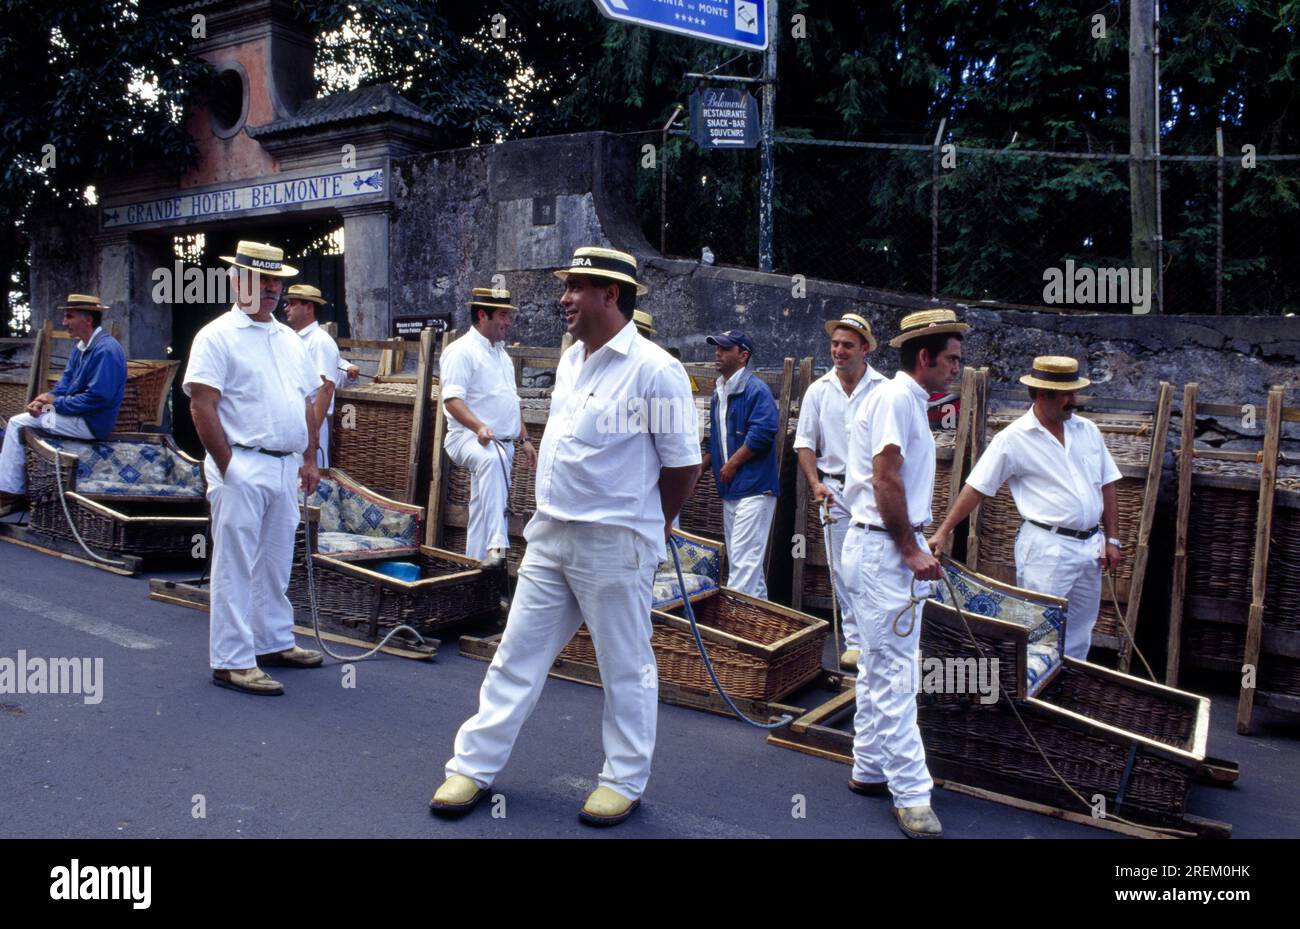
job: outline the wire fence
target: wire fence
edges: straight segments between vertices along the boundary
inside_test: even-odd
[[[1157,271],[1134,272],[1130,170],[1142,161],[1126,154],[1074,153],[915,144],[837,142],[777,136],[773,270],[925,295],[1026,305],[1069,304],[1083,309],[1134,312],[1141,296],[1150,312],[1278,315],[1300,308],[1300,264],[1290,255],[1300,236],[1300,156],[1218,157],[1214,155],[1159,155],[1160,236],[1152,228],[1151,247],[1160,257]],[[702,150],[680,131],[663,140],[657,172],[643,172],[638,202],[647,236],[668,255],[756,267],[759,183],[759,150]],[[1065,283],[1066,293],[1050,291],[1052,283]]]

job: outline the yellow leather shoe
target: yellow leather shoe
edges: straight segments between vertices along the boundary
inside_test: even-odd
[[[586,824],[599,827],[613,826],[623,822],[640,806],[640,799],[632,800],[605,786],[599,786],[589,796],[579,814],[579,819]]]
[[[221,687],[259,695],[281,695],[285,692],[283,686],[257,667],[248,670],[232,669],[213,669],[213,683]]]
[[[941,838],[942,834],[942,828],[937,816],[933,813],[931,806],[922,806],[901,808],[895,807],[895,816],[901,831],[910,838],[921,839]]]
[[[860,650],[856,649],[847,649],[840,657],[840,665],[842,669],[847,670],[857,671],[860,658]]]
[[[436,790],[429,804],[431,814],[452,817],[463,815],[471,810],[487,793],[486,788],[482,788],[472,779],[462,775],[452,775]]]
[[[320,652],[295,646],[284,651],[257,656],[258,664],[264,666],[275,666],[309,668],[320,667],[323,662],[323,657]]]

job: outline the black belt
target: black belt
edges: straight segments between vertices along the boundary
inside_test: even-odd
[[[845,474],[828,474],[818,469],[817,473],[820,480],[824,481],[829,478],[838,481],[843,484],[845,480]]]
[[[276,458],[283,458],[296,453],[287,451],[278,451],[238,444],[234,444],[233,447],[248,450],[254,451],[261,454]]]
[[[851,525],[855,528],[887,533],[890,531],[884,527],[872,524],[868,524],[860,522],[853,522]],[[911,527],[914,532],[921,532],[924,528],[924,524],[919,524]]]
[[[1037,527],[1053,533],[1082,540],[1088,539],[1100,531],[1100,527],[1093,527],[1092,529],[1084,531],[1071,529],[1063,527],[1058,527],[1032,520],[1026,521]]]

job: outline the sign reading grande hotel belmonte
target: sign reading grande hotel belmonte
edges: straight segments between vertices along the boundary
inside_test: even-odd
[[[342,171],[213,190],[179,192],[165,197],[103,207],[101,211],[102,229],[146,224],[167,223],[212,217],[226,217],[248,211],[316,204],[369,194],[382,193],[384,189],[384,172],[382,168]]]

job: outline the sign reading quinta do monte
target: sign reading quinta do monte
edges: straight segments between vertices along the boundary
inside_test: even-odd
[[[759,134],[759,123],[756,99],[744,89],[703,88],[692,93],[689,99],[692,138],[700,148],[752,148],[757,145]]]
[[[319,204],[369,194],[382,193],[384,189],[384,173],[382,168],[344,171],[271,181],[244,186],[213,190],[178,192],[169,196],[101,208],[102,229],[146,224],[167,223],[212,217],[229,217],[233,214],[271,208],[283,208],[303,204]]]
[[[611,19],[690,36],[699,39],[759,51],[766,50],[769,40],[766,23],[766,0],[594,0],[600,12]]]

